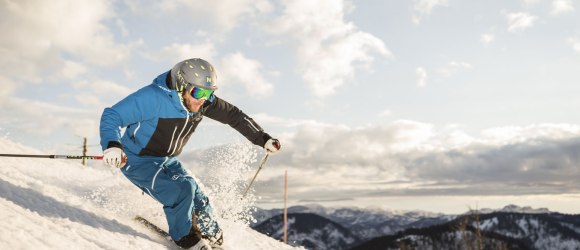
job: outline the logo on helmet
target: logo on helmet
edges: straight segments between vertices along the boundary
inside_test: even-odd
[[[213,85],[212,84],[211,77],[207,76],[206,77],[206,84],[205,85],[209,87]]]

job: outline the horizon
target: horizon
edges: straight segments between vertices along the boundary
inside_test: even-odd
[[[567,0],[525,0],[472,2],[448,0],[372,1],[326,0],[322,1],[250,0],[230,1],[151,1],[101,0],[91,1],[57,0],[53,1],[25,0],[0,4],[1,26],[7,32],[0,41],[0,137],[53,154],[80,154],[83,137],[88,139],[89,154],[100,155],[99,124],[101,111],[144,86],[182,60],[195,57],[207,59],[217,69],[219,90],[215,94],[240,108],[282,143],[282,151],[270,159],[256,181],[255,191],[265,206],[282,204],[280,191],[285,169],[289,172],[290,200],[295,203],[317,201],[323,204],[387,205],[397,209],[437,210],[442,213],[454,213],[468,206],[497,207],[509,202],[576,214],[580,213],[580,156],[580,116],[574,115],[580,107],[577,95],[580,91],[580,18],[577,1]],[[179,157],[201,180],[211,169],[211,158],[226,156],[247,164],[253,172],[264,150],[251,144],[228,126],[205,118]]]
[[[537,212],[546,210],[550,213],[555,213],[568,214],[563,212],[549,210],[548,208],[541,207],[523,206],[512,204],[507,204],[502,207],[493,208],[489,207],[482,208],[472,207],[467,207],[465,211],[460,213],[454,213],[452,214],[448,213],[436,212],[421,210],[402,210],[394,209],[384,206],[367,206],[363,207],[343,205],[339,206],[327,206],[315,203],[305,203],[307,204],[293,205],[286,207],[289,209],[298,207],[315,208],[321,207],[321,208],[329,210],[343,209],[360,210],[373,212],[379,210],[383,212],[402,213],[411,213],[416,212],[423,213],[427,213],[431,215],[462,215],[462,214],[483,212],[487,213],[490,212],[494,212],[512,209],[521,209],[527,211],[531,210]],[[264,210],[283,210],[283,206],[282,208],[275,207],[269,208],[257,207]]]

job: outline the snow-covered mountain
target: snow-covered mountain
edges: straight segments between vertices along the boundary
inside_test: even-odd
[[[456,216],[420,211],[398,211],[379,208],[359,208],[351,207],[329,208],[318,205],[308,205],[304,206],[293,206],[288,208],[288,213],[309,213],[321,216],[340,224],[349,230],[360,239],[367,240],[377,237],[395,233],[410,228],[419,228],[444,223],[452,220]],[[252,226],[259,224],[266,220],[283,212],[281,209],[274,209],[266,210],[258,209],[254,214],[255,221]]]
[[[162,207],[135,187],[116,169],[109,169],[100,162],[95,162],[89,167],[81,165],[79,161],[29,158],[11,158],[1,157],[0,162],[0,249],[177,249],[175,245],[167,239],[161,238],[132,219],[138,213],[166,230],[167,226],[163,214]],[[241,180],[234,177],[246,179],[246,175],[240,175],[237,169],[222,169],[220,174],[233,173],[221,179],[221,185],[208,185],[206,189],[224,230],[225,249],[243,250],[248,249],[297,249],[255,231],[248,226],[250,218],[246,212],[252,205],[252,199],[239,200],[235,187]],[[5,138],[0,138],[0,153],[45,154],[45,153],[13,142]]]
[[[419,229],[410,229],[391,235],[379,237],[366,242],[351,250],[398,249],[404,248],[417,249],[530,249],[549,250],[553,249],[570,250],[580,249],[580,215],[567,215],[556,213],[523,213],[524,210],[518,208],[510,212],[495,212],[484,214],[474,213],[461,216],[447,223]]]
[[[551,213],[550,209],[544,208],[533,208],[529,206],[527,206],[521,207],[516,205],[510,204],[511,205],[507,205],[500,209],[492,209],[486,208],[477,210],[477,213],[481,214],[485,214],[497,212],[504,212],[518,213],[539,214],[544,214]],[[470,213],[472,212],[468,212],[466,213]]]
[[[288,215],[288,244],[296,246],[303,246],[308,249],[327,250],[347,249],[363,242],[349,230],[345,228],[341,225],[328,219],[318,215],[310,213],[292,213]],[[283,215],[277,215],[269,219],[254,227],[258,231],[279,240],[283,240]]]
[[[482,231],[489,232],[493,232],[519,240],[535,249],[580,249],[580,215],[567,215],[556,213],[525,213],[503,212],[497,212],[493,213],[480,215],[479,222],[472,222],[473,227],[480,227]]]
[[[399,249],[404,246],[415,249],[479,249],[521,249],[580,249],[580,215],[568,215],[551,212],[545,208],[520,207],[515,205],[508,205],[499,209],[488,209],[474,210],[458,216],[412,211],[395,211],[383,209],[339,208],[328,208],[316,205],[289,207],[290,218],[289,231],[297,235],[294,244],[316,249],[348,249],[352,247],[357,250],[378,249]],[[281,208],[270,210],[258,210],[255,214],[257,221],[253,226],[258,230],[278,239],[282,239]],[[345,242],[349,234],[361,239],[361,244],[334,244],[338,242]],[[311,234],[320,235],[333,233],[341,237],[317,237],[315,244]],[[384,233],[374,237],[364,238],[372,233],[377,234]],[[315,220],[311,218],[322,216],[326,220]],[[342,226],[345,230],[337,230]],[[300,213],[300,217],[294,215]]]

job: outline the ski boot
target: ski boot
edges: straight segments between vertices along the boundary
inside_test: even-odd
[[[202,238],[200,231],[195,224],[194,222],[192,226],[192,227],[188,235],[187,235],[183,237],[179,240],[175,241],[176,244],[182,248],[186,249],[197,250],[213,250],[206,240]]]
[[[225,249],[221,246],[223,245],[223,233],[221,229],[219,229],[215,236],[202,235],[201,237],[209,242],[209,244],[213,249],[214,250],[220,250]]]

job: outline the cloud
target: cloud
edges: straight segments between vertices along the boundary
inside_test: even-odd
[[[71,84],[74,89],[73,93],[66,93],[62,94],[63,98],[68,100],[73,99],[86,107],[91,108],[100,109],[107,106],[111,106],[111,103],[102,100],[104,99],[108,100],[115,97],[122,98],[135,91],[123,85],[114,82],[103,80],[95,80],[91,81],[87,80],[80,80]]]
[[[17,87],[17,84],[10,79],[0,75],[0,82],[2,83],[2,87],[0,89],[0,108],[4,109],[4,104],[8,97],[12,95],[15,91]]]
[[[171,63],[171,67],[175,64],[181,61],[192,58],[201,58],[206,60],[213,64],[216,59],[216,51],[215,44],[211,42],[207,41],[202,43],[192,44],[174,43],[170,45],[163,47],[157,52],[152,52],[145,54],[145,57],[151,60],[156,61],[163,60]]]
[[[79,81],[74,83],[73,86],[75,89],[88,92],[97,94],[110,96],[114,95],[119,96],[126,96],[135,91],[123,85],[109,81],[101,80],[97,80],[95,81]]]
[[[438,70],[439,74],[440,74],[445,77],[449,77],[456,73],[457,71],[462,70],[468,70],[472,68],[471,64],[464,62],[457,62],[454,61],[450,62],[446,65]]]
[[[158,16],[167,14],[169,17],[164,16],[159,18],[171,18],[176,16],[185,17],[189,20],[199,23],[201,22],[205,23],[209,22],[222,32],[227,32],[244,22],[244,18],[262,15],[271,12],[273,8],[272,4],[267,0],[215,0],[211,1],[195,0],[177,0],[159,1],[151,0],[147,1],[127,0],[126,3],[132,12],[141,14],[147,16]]]
[[[109,106],[107,105],[101,101],[101,99],[93,94],[85,92],[81,92],[74,95],[74,99],[81,104],[82,104],[86,106],[102,107]]]
[[[266,29],[272,33],[291,36],[298,43],[297,54],[299,71],[307,85],[315,96],[322,97],[334,94],[337,88],[343,85],[346,80],[354,78],[358,68],[369,68],[377,57],[389,58],[391,54],[380,39],[368,33],[359,30],[353,23],[345,22],[344,16],[348,9],[344,2],[327,0],[317,1],[301,0],[297,1],[283,1],[284,11],[282,15],[266,25]]]
[[[475,191],[475,186],[486,188],[485,194],[501,194],[501,190],[506,194],[547,194],[567,192],[576,192],[580,190],[572,184],[579,175],[575,168],[579,161],[574,152],[580,148],[580,140],[576,134],[576,137],[560,140],[548,138],[533,139],[529,138],[522,142],[498,147],[491,145],[471,145],[460,150],[446,151],[435,153],[420,154],[409,159],[408,172],[410,178],[433,181],[437,183],[459,183],[473,187],[467,193]]]
[[[576,53],[580,54],[580,39],[576,38],[569,38],[567,41],[568,43]]]
[[[513,13],[508,13],[506,16],[508,20],[508,31],[513,32],[522,31],[533,26],[538,17],[530,15],[530,14],[522,12],[517,12]]]
[[[2,119],[0,126],[11,130],[15,127],[19,128],[13,132],[24,133],[21,137],[34,136],[37,140],[40,135],[45,141],[50,137],[58,137],[56,138],[50,138],[54,141],[59,141],[58,136],[69,137],[72,133],[83,136],[94,137],[98,135],[99,115],[99,111],[66,106],[57,105],[41,101],[17,98],[10,97],[6,102],[3,109],[2,114],[7,119]],[[39,121],[40,118],[41,123],[32,121]]]
[[[415,72],[416,72],[417,81],[417,85],[418,87],[422,87],[426,86],[428,77],[427,72],[423,67],[418,67]]]
[[[294,195],[299,196],[309,193],[319,198],[337,194],[378,195],[499,195],[548,194],[580,191],[575,182],[580,176],[577,166],[580,160],[576,153],[580,148],[580,126],[567,124],[544,124],[521,127],[516,126],[486,129],[478,136],[471,136],[454,125],[437,130],[432,124],[400,120],[388,124],[354,128],[341,125],[336,126],[325,124],[301,126],[293,135],[282,138],[283,151],[269,163],[275,168],[287,168],[298,175],[309,176],[309,180],[296,184],[303,188]],[[261,181],[279,181],[280,175],[273,175]]]
[[[392,111],[388,109],[384,110],[377,115],[380,117],[388,117],[392,115]]]
[[[272,83],[269,82],[264,75],[266,72],[262,64],[258,61],[248,58],[239,52],[237,52],[226,56],[222,59],[218,71],[219,75],[217,79],[222,78],[220,81],[222,85],[228,85],[239,84],[243,85],[246,91],[250,96],[259,97],[264,97],[272,94],[274,88]]]
[[[552,9],[550,13],[555,16],[560,15],[566,13],[573,12],[575,9],[572,1],[570,0],[553,0],[552,3]]]
[[[58,0],[48,2],[44,1],[25,0],[21,1],[10,1],[3,3],[0,7],[0,14],[3,18],[0,27],[4,32],[3,37],[0,41],[0,74],[22,85],[45,82],[52,80],[71,79],[87,73],[87,66],[109,66],[118,65],[128,59],[132,46],[116,42],[112,31],[104,23],[113,18],[115,13],[111,1],[105,0],[90,1]]]
[[[524,4],[530,6],[530,5],[534,5],[542,1],[543,0],[521,0]]]
[[[448,4],[448,0],[415,0],[414,8],[415,14],[414,14],[412,19],[413,23],[418,24],[420,23],[422,18],[425,16],[430,15],[433,9],[438,6],[447,6]]]
[[[66,79],[74,79],[81,75],[85,74],[88,70],[86,66],[80,63],[68,60],[66,60],[62,63],[64,64],[61,70],[61,75]]]
[[[2,24],[10,27],[4,27],[8,33],[3,40],[3,48],[7,47],[17,50],[27,57],[39,57],[45,54],[65,52],[72,53],[81,57],[86,61],[97,64],[106,64],[117,63],[127,57],[126,46],[115,43],[111,31],[102,23],[106,20],[112,18],[113,9],[110,1],[101,1],[81,2],[70,0],[56,0],[49,3],[42,1],[28,1],[8,2],[2,9],[3,18],[11,21]]]
[[[487,45],[491,43],[495,40],[495,35],[492,33],[481,34],[481,38],[482,44],[483,42],[486,46]]]

